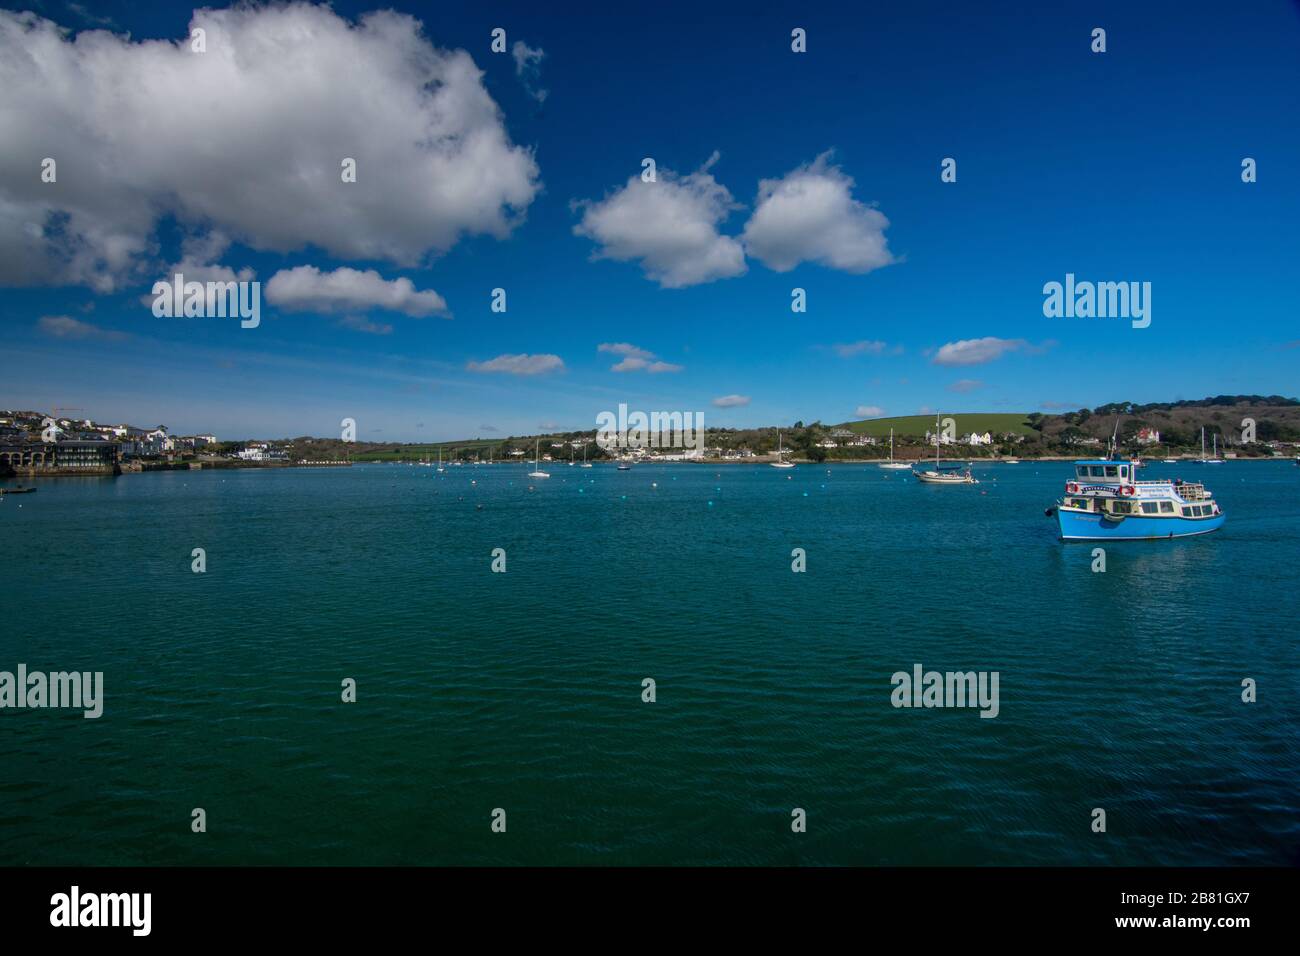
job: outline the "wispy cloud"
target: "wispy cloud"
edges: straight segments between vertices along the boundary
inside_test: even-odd
[[[884,417],[885,413],[885,409],[879,406],[869,405],[860,405],[855,410],[855,415],[860,419]]]
[[[713,398],[712,403],[715,407],[724,408],[740,407],[749,405],[751,401],[751,397],[737,394],[732,394]]]
[[[902,354],[903,350],[902,346],[896,346],[890,347],[887,342],[876,340],[860,340],[855,342],[834,344],[830,347],[839,357],[847,358],[865,354],[878,356],[885,354],[896,355]]]
[[[469,361],[465,367],[470,371],[482,373],[499,373],[523,376],[532,376],[565,369],[564,362],[559,356],[552,354],[504,354],[484,362]]]
[[[961,379],[946,386],[949,391],[960,393],[967,393],[975,391],[984,387],[984,381],[973,379]]]
[[[548,90],[539,87],[540,73],[540,63],[547,54],[540,48],[532,48],[522,41],[516,40],[512,46],[511,52],[516,68],[516,73],[528,94],[540,103],[544,102],[549,94]]]
[[[40,316],[37,326],[40,331],[55,338],[78,340],[122,341],[130,337],[126,333],[107,329],[64,315]]]

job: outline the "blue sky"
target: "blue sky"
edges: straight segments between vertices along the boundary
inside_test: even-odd
[[[337,433],[340,418],[356,418],[361,440],[430,440],[587,427],[607,408],[703,410],[709,426],[852,420],[860,407],[883,413],[1050,410],[1122,400],[1159,401],[1227,393],[1297,393],[1297,225],[1300,213],[1300,13],[1294,3],[1245,5],[1086,3],[981,6],[919,3],[881,10],[778,4],[672,4],[549,15],[536,4],[395,4],[424,22],[413,43],[469,52],[508,139],[481,168],[529,153],[536,168],[525,200],[493,228],[495,214],[448,199],[461,233],[414,256],[315,245],[312,238],[351,228],[337,186],[278,211],[275,188],[239,215],[228,212],[259,187],[247,173],[223,186],[227,155],[303,156],[275,143],[293,124],[257,122],[259,106],[233,83],[192,95],[193,110],[160,109],[138,135],[172,127],[218,144],[201,156],[160,131],[156,145],[123,147],[120,127],[84,145],[61,139],[60,188],[76,203],[77,163],[94,163],[96,222],[128,218],[146,246],[117,265],[0,272],[0,407],[82,406],[93,417],[237,438]],[[213,261],[262,281],[296,268],[371,270],[442,298],[451,317],[374,307],[281,308],[266,301],[256,330],[223,318],[157,319],[142,299],[183,255],[182,238],[198,241],[214,229],[228,237]],[[612,245],[597,226],[575,235],[586,212],[627,186],[646,156],[681,178],[702,169],[731,198],[709,247],[743,254],[743,273],[670,287],[647,276],[644,258],[592,258]],[[780,180],[830,152],[820,167],[852,197],[824,226],[883,213],[887,264],[837,266],[833,229],[817,227],[806,238],[822,252],[777,272],[784,223],[745,244],[763,180]],[[366,142],[365,109],[331,119],[327,96],[301,109],[304,136],[350,124],[362,185],[375,204],[357,230],[371,246],[419,250],[425,224],[403,212],[424,184],[387,169],[388,154]],[[1134,330],[1125,319],[1045,319],[1042,286],[1069,272],[1082,280],[1151,282],[1152,326]],[[184,39],[192,14],[179,4],[17,4],[76,32],[100,25],[139,41]],[[0,244],[4,243],[6,203],[41,201],[31,187],[13,185],[53,149],[28,98],[0,85],[0,125],[21,128],[18,145],[0,165]],[[502,355],[557,356],[563,366],[532,376],[472,369]],[[319,54],[320,83],[365,83],[369,59],[330,59]],[[493,27],[544,55],[521,77],[512,55],[489,52]],[[126,49],[106,76],[130,92],[155,63]],[[945,365],[941,346],[992,338],[992,348],[956,351],[988,361]],[[337,3],[333,11],[351,23],[371,5]],[[53,71],[80,61],[56,47],[46,52]],[[807,29],[808,53],[790,52],[791,28]],[[136,198],[118,208],[103,198],[120,184]],[[790,312],[791,288],[807,290],[807,313]],[[939,181],[944,157],[957,159],[957,183]],[[1090,52],[1092,28],[1106,28],[1107,52]],[[1258,182],[1241,182],[1242,158],[1258,161]],[[489,310],[494,287],[507,290],[508,312]],[[627,354],[644,359],[631,371],[611,370]],[[473,176],[475,163],[463,161],[448,177]],[[748,403],[717,408],[721,396],[744,396]],[[418,140],[415,124],[388,133]],[[300,95],[278,83],[271,98]],[[132,160],[136,173],[104,167]]]

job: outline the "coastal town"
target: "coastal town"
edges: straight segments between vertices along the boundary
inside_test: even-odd
[[[810,462],[896,460],[913,463],[940,454],[945,458],[968,460],[1067,459],[1098,452],[1114,444],[1130,454],[1166,458],[1205,456],[1202,438],[1223,458],[1261,459],[1294,456],[1300,447],[1300,402],[1273,396],[1224,396],[1214,399],[1146,406],[1120,404],[1057,414],[966,414],[872,419],[835,425],[797,422],[789,426],[708,429],[690,448],[671,441],[648,441],[641,447],[608,447],[594,430],[433,443],[376,443],[306,436],[273,440],[224,440],[211,433],[178,434],[163,425],[148,427],[67,415],[74,409],[0,410],[0,476],[112,475],[153,470],[258,467],[322,466],[381,461],[488,463],[507,461],[598,461],[758,463],[787,459]]]

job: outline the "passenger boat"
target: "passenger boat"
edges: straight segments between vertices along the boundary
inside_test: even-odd
[[[1075,462],[1076,477],[1065,485],[1065,496],[1046,512],[1056,515],[1062,540],[1148,540],[1192,536],[1212,532],[1221,527],[1226,519],[1209,491],[1199,482],[1185,482],[1180,479],[1137,480],[1131,462],[1104,459]]]

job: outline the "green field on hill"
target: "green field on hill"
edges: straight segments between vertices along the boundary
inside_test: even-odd
[[[973,432],[980,433],[988,432],[994,435],[1006,433],[1025,435],[1037,434],[1029,425],[1025,413],[961,413],[957,414],[941,414],[945,418],[952,418],[956,424],[956,432],[958,436]],[[892,427],[898,437],[908,436],[923,437],[927,430],[933,431],[935,426],[935,415],[917,415],[846,422],[836,426],[850,430],[857,434],[863,434],[879,438],[887,438]]]
[[[389,446],[385,448],[373,448],[350,455],[352,461],[422,460],[437,460],[440,448],[443,459],[449,461],[454,457],[473,457],[480,454],[485,461],[490,453],[495,457],[500,457],[503,440],[479,440]]]

